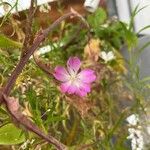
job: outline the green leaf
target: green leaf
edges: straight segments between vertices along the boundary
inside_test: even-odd
[[[147,7],[149,6],[147,5],[146,5],[141,8],[139,8],[139,3],[135,8],[131,14],[131,16],[129,26],[129,27],[130,32],[134,27],[134,20],[137,14],[141,12],[141,11]]]
[[[150,25],[148,25],[144,27],[137,32],[137,35],[141,34],[141,32],[143,32],[145,30],[150,28]]]
[[[46,122],[44,123],[48,124],[53,122],[57,122],[67,119],[65,117],[59,116],[49,116]]]
[[[18,128],[14,125],[10,123],[8,124],[7,124],[1,127],[0,130],[0,145],[12,145],[19,144],[25,142],[25,135],[20,133],[22,133],[22,130]]]
[[[104,9],[100,8],[98,9],[97,9],[95,13],[91,15],[89,15],[87,19],[88,19],[88,21],[92,28],[93,27],[95,29],[99,28],[101,24],[103,24],[107,18],[107,15]]]
[[[29,99],[29,104],[30,104],[33,111],[37,110],[36,109],[36,105],[37,99],[36,92],[30,87],[27,92],[26,94],[28,101]]]
[[[13,48],[22,48],[22,44],[18,42],[12,40],[1,34],[0,35],[0,48],[6,48],[4,49]]]
[[[127,39],[125,39],[129,48],[135,47],[137,43],[138,39],[138,38],[135,33],[131,32],[128,30],[129,31],[125,32],[126,38]]]

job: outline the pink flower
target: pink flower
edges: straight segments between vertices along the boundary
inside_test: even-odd
[[[74,94],[82,97],[84,96],[91,91],[91,83],[96,80],[96,75],[95,75],[93,70],[89,69],[85,69],[81,71],[79,71],[81,64],[80,59],[77,57],[70,57],[68,61],[67,62],[67,69],[63,68],[65,67],[57,66],[55,69],[54,77],[58,80],[62,82],[60,86],[61,92],[63,93]]]

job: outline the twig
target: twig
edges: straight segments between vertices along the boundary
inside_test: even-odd
[[[35,0],[31,0],[31,2],[27,17],[26,25],[25,30],[25,37],[23,45],[23,49],[22,54],[23,56],[23,54],[27,49],[31,43],[32,35],[32,28],[33,18],[36,11],[36,6],[34,9]]]
[[[43,63],[42,60],[39,59],[38,56],[36,56],[35,52],[33,55],[33,58],[37,66],[44,72],[49,76],[52,76],[53,78],[53,74],[50,67],[50,64]]]
[[[66,150],[67,148],[61,143],[54,138],[55,137],[45,135],[37,126],[24,115],[22,113],[20,110],[20,106],[18,100],[17,100],[13,98],[7,97],[4,95],[3,94],[3,98],[5,102],[6,106],[7,109],[9,113],[13,119],[14,122],[15,120],[15,123],[22,125],[28,130],[32,132],[33,132],[38,135],[44,139],[48,142],[54,145],[55,145],[58,150]]]

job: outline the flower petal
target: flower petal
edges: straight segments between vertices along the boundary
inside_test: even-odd
[[[70,88],[71,82],[70,81],[68,82],[62,83],[60,87],[62,93],[66,93],[69,88]]]
[[[113,60],[115,57],[113,52],[111,50],[109,53],[108,51],[107,58],[108,56],[108,61]]]
[[[86,93],[85,91],[78,88],[76,91],[76,95],[79,95],[77,96],[83,97],[87,95],[87,91]]]
[[[71,84],[68,89],[67,92],[69,94],[74,94],[78,88],[76,87],[78,86],[74,85]]]
[[[64,82],[68,81],[70,76],[69,75],[65,68],[60,66],[57,66],[55,69],[54,77],[58,80]]]
[[[107,61],[107,53],[104,51],[102,51],[100,55],[100,56],[103,60]]]
[[[78,72],[79,68],[80,68],[81,62],[79,58],[77,57],[70,57],[68,61],[67,60],[67,65],[69,73],[72,74],[73,72],[73,74]]]
[[[76,86],[77,87],[75,91],[75,94],[82,97],[87,95],[87,93],[89,93],[91,91],[90,86],[90,84],[84,83],[80,81],[80,82],[77,83]]]
[[[63,93],[74,94],[78,88],[77,87],[77,86],[72,84],[71,81],[67,81],[69,82],[62,83],[60,87],[61,89],[62,94]]]
[[[80,89],[88,93],[91,91],[90,85],[85,83],[82,83]]]
[[[95,75],[93,70],[89,69],[85,69],[81,71],[78,75],[79,78],[82,82],[87,83],[91,83],[96,80],[96,75]]]

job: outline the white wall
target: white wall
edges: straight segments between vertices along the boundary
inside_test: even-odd
[[[124,22],[129,23],[130,15],[130,11],[129,7],[128,0],[116,0],[116,5],[119,19]]]
[[[132,10],[133,11],[135,7],[139,4],[139,8],[142,8],[144,6],[149,5],[149,6],[146,7],[148,8],[143,9],[135,18],[135,25],[134,23],[135,31],[137,32],[144,27],[148,25],[150,25],[150,5],[150,0],[116,0],[116,4],[119,18],[121,21],[124,21],[128,23],[130,18],[130,14]],[[148,29],[143,31],[142,34],[150,34],[150,28]]]
[[[132,10],[134,10],[134,9],[139,3],[139,8],[141,8],[145,6],[148,6],[145,8],[140,12],[139,13],[135,18],[135,30],[138,31],[142,28],[148,25],[150,25],[150,0],[130,0],[130,2]],[[148,29],[143,31],[142,33],[145,34],[150,34],[150,28]]]

